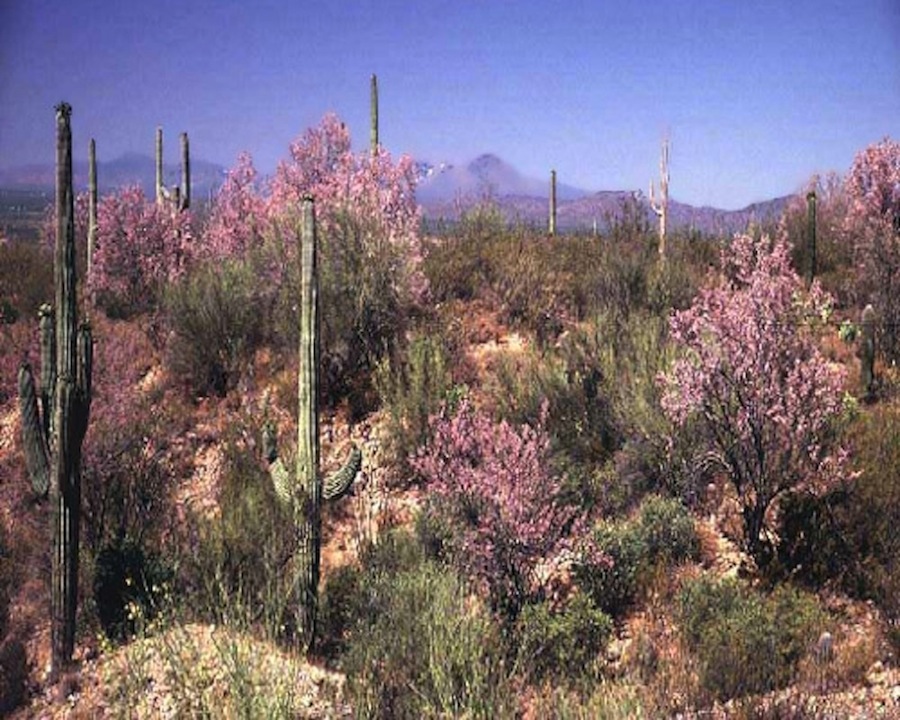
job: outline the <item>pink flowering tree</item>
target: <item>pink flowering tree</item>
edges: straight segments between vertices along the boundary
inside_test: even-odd
[[[292,234],[301,197],[308,193],[315,197],[321,252],[321,288],[323,316],[323,346],[326,364],[347,377],[369,369],[401,339],[410,308],[425,297],[428,288],[421,267],[420,214],[415,198],[414,163],[406,156],[395,162],[387,152],[353,154],[348,130],[335,115],[327,115],[320,125],[307,131],[290,146],[290,157],[279,165],[271,184],[267,218],[273,235],[284,239],[282,266],[294,269]]]
[[[662,410],[679,426],[696,417],[705,431],[704,461],[716,465],[731,484],[743,510],[745,550],[762,566],[772,550],[770,511],[782,495],[791,490],[822,491],[842,479],[845,453],[832,445],[833,422],[842,410],[843,368],[828,363],[818,351],[812,329],[829,307],[829,299],[815,283],[807,295],[802,281],[791,268],[788,243],[782,238],[771,243],[765,236],[759,242],[746,235],[736,237],[722,255],[723,277],[715,284],[701,291],[689,309],[675,313],[671,320],[671,336],[681,355],[663,378]]]
[[[860,271],[860,288],[873,302],[884,331],[881,338],[882,350],[889,361],[900,360],[900,251],[900,144],[887,138],[866,148],[856,156],[845,182],[849,205],[846,227],[852,239]]]
[[[412,461],[413,467],[428,482],[439,517],[448,521],[454,536],[455,556],[466,572],[487,591],[494,611],[513,621],[527,601],[543,596],[548,578],[538,571],[569,551],[588,551],[585,547],[576,547],[581,540],[589,541],[584,512],[564,500],[562,480],[551,472],[549,461],[549,437],[543,425],[514,427],[504,422],[498,424],[464,400],[454,416],[445,411],[433,421],[433,439]]]
[[[98,205],[97,246],[94,255],[94,265],[89,282],[100,303],[110,314],[127,316],[155,309],[165,284],[179,278],[189,263],[192,246],[191,237],[191,215],[187,212],[174,212],[171,208],[148,201],[139,187],[130,187],[103,198]]]
[[[217,261],[226,259],[243,257],[252,250],[260,247],[267,229],[266,200],[258,184],[258,174],[248,153],[241,153],[234,168],[229,171],[222,186],[213,198],[207,222],[203,232],[202,242],[198,243],[197,252],[202,258]]]

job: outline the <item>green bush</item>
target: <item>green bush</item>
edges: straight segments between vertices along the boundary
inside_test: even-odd
[[[425,445],[429,438],[429,418],[438,412],[453,386],[447,359],[448,354],[441,339],[434,335],[416,335],[410,341],[403,358],[384,359],[378,363],[374,377],[375,387],[387,412],[386,422],[383,428],[383,441],[388,457],[402,476],[409,477],[412,472],[406,460],[418,449]]]
[[[886,404],[866,409],[847,430],[847,444],[853,448],[852,460],[858,475],[853,481],[820,497],[805,494],[789,496],[782,505],[779,535],[782,539],[779,551],[780,569],[813,587],[834,579],[839,581],[845,590],[858,597],[874,600],[893,624],[900,623],[900,535],[896,532],[900,523],[900,428],[900,411],[894,406]]]
[[[611,563],[586,564],[579,567],[576,573],[578,583],[591,598],[597,607],[614,616],[619,617],[632,606],[644,582],[644,576],[648,568],[648,556],[647,543],[639,524],[630,521],[608,522],[599,523],[594,532],[594,541],[596,546]]]
[[[770,596],[766,597],[744,588],[735,580],[720,581],[700,578],[686,584],[678,595],[676,616],[685,642],[698,659],[701,685],[715,698],[723,700],[771,691],[786,686],[793,680],[799,663],[823,629],[826,617],[813,598],[788,587],[780,587]]]
[[[39,307],[44,303],[53,302],[53,265],[52,252],[45,246],[38,242],[13,241],[0,244],[0,324],[14,322],[20,318],[32,319],[37,317]]]
[[[597,607],[615,616],[620,616],[634,604],[652,578],[656,567],[667,566],[696,558],[699,551],[699,543],[690,513],[678,501],[649,495],[643,502],[634,518],[602,522],[594,529],[594,541],[597,548],[611,563],[586,564],[577,568],[576,576],[582,588],[590,595]]]
[[[237,383],[244,366],[263,337],[262,308],[259,294],[260,282],[251,265],[244,261],[230,260],[198,267],[166,291],[164,304],[171,330],[167,361],[176,376],[184,377],[195,391],[201,394],[213,393],[222,396]]]
[[[699,553],[699,542],[696,532],[693,518],[686,508],[677,500],[655,496],[648,496],[641,505],[639,513],[639,522],[649,560],[654,563],[674,564],[697,558]]]
[[[366,614],[353,632],[343,666],[348,678],[349,691],[358,716],[377,718],[468,717],[478,718],[513,717],[513,701],[503,666],[501,645],[496,626],[483,608],[470,598],[460,580],[449,571],[426,562],[417,567],[397,573],[376,575],[365,590],[367,599]]]
[[[174,576],[173,570],[155,554],[148,554],[141,545],[125,538],[116,544],[103,547],[94,560],[93,597],[101,625],[106,636],[112,640],[125,641],[139,629],[138,617],[141,622],[154,618],[162,608],[167,588]]]
[[[250,450],[238,439],[240,431],[236,428],[233,435],[226,440],[224,472],[220,487],[218,517],[198,518],[188,546],[183,549],[181,580],[184,594],[191,596],[191,611],[218,624],[260,627],[268,638],[290,637],[292,610],[297,600],[293,595],[291,558],[295,548],[293,520],[276,498],[268,473]]]
[[[577,680],[581,677],[595,677],[599,669],[600,655],[613,633],[613,624],[611,618],[595,606],[587,595],[578,592],[562,610],[554,611],[545,603],[526,605],[516,622],[515,631],[519,666],[531,680],[539,682],[546,679],[565,682]]]

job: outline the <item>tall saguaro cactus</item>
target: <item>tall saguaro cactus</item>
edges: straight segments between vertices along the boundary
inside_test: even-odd
[[[649,197],[650,207],[659,218],[659,242],[658,251],[661,258],[665,258],[666,252],[667,227],[669,198],[669,139],[665,137],[662,144],[660,163],[660,198],[658,203],[655,198],[654,185],[651,180],[649,191]]]
[[[807,280],[807,285],[811,285],[815,277],[817,270],[817,240],[816,236],[817,228],[816,214],[817,206],[817,197],[815,191],[811,190],[806,196],[807,202],[807,251],[808,257]]]
[[[91,280],[93,268],[93,255],[95,250],[97,230],[97,215],[98,193],[97,179],[96,148],[95,140],[91,138],[89,146],[89,201],[87,247],[86,278],[89,282]]]
[[[864,398],[870,401],[875,395],[875,374],[874,370],[876,351],[875,328],[875,310],[870,303],[864,309],[861,316],[861,339],[859,353],[861,364],[861,382]]]
[[[190,206],[191,193],[190,174],[190,159],[188,134],[184,132],[180,135],[181,145],[181,186],[180,197],[178,207],[179,210],[187,210]]]
[[[297,615],[299,636],[302,646],[308,650],[315,641],[321,547],[321,506],[323,500],[336,500],[345,495],[361,466],[362,454],[355,446],[343,468],[323,482],[319,472],[320,445],[319,436],[318,380],[320,349],[320,330],[318,316],[318,285],[315,214],[313,198],[306,196],[302,201],[300,251],[301,277],[300,294],[298,400],[298,438],[295,476],[292,483],[288,470],[277,454],[274,429],[268,424],[264,432],[264,450],[277,496],[293,513],[297,544],[295,559],[299,606]]]
[[[89,325],[78,326],[76,297],[77,291],[75,253],[70,106],[63,102],[57,108],[56,238],[54,267],[55,283],[55,321],[50,306],[42,306],[40,323],[41,363],[40,408],[30,365],[24,363],[19,372],[19,389],[26,462],[34,490],[41,495],[50,492],[53,549],[51,567],[51,612],[52,670],[55,675],[69,663],[74,650],[77,593],[80,511],[80,473],[82,444],[87,429],[91,399],[92,339]]]
[[[377,155],[379,144],[378,109],[378,95],[377,76],[373,73],[371,77],[370,94],[370,135],[371,151],[373,156]]]
[[[165,197],[164,189],[163,168],[163,130],[161,126],[157,126],[156,131],[155,156],[155,164],[156,172],[155,179],[156,201],[157,205],[162,205]]]
[[[549,233],[552,237],[556,234],[557,228],[557,198],[556,175],[556,169],[551,170],[550,191],[549,222]]]

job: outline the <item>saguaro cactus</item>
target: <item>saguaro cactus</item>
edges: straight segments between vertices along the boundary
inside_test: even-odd
[[[370,103],[370,123],[371,121],[370,133],[371,151],[373,156],[377,155],[379,143],[378,112],[378,97],[377,76],[372,73],[371,80]]]
[[[557,203],[556,180],[556,171],[551,169],[550,190],[549,223],[549,233],[552,237],[556,234],[557,224]]]
[[[156,176],[155,184],[156,193],[156,204],[161,205],[165,198],[163,172],[163,131],[161,126],[157,126],[156,131],[155,158]]]
[[[91,138],[89,146],[89,201],[88,224],[87,247],[86,278],[89,283],[92,277],[93,261],[93,254],[95,249],[97,230],[97,215],[98,193],[97,181],[96,148],[95,140]]]
[[[89,325],[77,326],[77,287],[75,253],[70,106],[63,102],[57,108],[57,157],[56,202],[57,220],[54,269],[55,281],[55,322],[50,306],[41,307],[40,335],[41,343],[41,383],[39,408],[32,370],[26,362],[19,370],[19,388],[26,462],[34,490],[40,495],[50,492],[53,545],[51,568],[51,612],[52,670],[55,675],[70,662],[74,649],[77,594],[80,511],[80,472],[82,443],[87,429],[91,399],[92,339]]]
[[[669,139],[665,137],[662,144],[660,163],[660,200],[656,202],[653,183],[651,180],[649,191],[649,200],[651,208],[659,218],[659,242],[658,251],[661,258],[665,258],[666,252],[667,224],[669,200],[669,171],[668,167],[669,157]]]
[[[807,251],[808,257],[807,280],[807,285],[811,285],[815,277],[817,271],[816,214],[816,205],[817,197],[815,191],[811,190],[806,196],[807,202]]]
[[[298,439],[295,477],[292,483],[289,473],[277,453],[276,439],[273,427],[268,424],[264,431],[264,450],[277,496],[292,511],[297,538],[296,567],[300,607],[297,614],[299,638],[303,648],[308,650],[315,641],[321,546],[321,505],[323,500],[336,500],[347,492],[361,465],[362,454],[355,446],[344,467],[324,482],[319,473],[319,427],[318,394],[319,350],[318,291],[315,212],[313,199],[307,195],[302,202],[300,262],[301,266],[298,401]]]
[[[864,308],[861,318],[861,336],[859,352],[861,363],[861,384],[865,399],[871,400],[874,395],[875,383],[875,377],[874,368],[876,351],[875,338],[875,312],[873,307],[870,303]]]
[[[182,158],[181,173],[181,188],[178,206],[178,210],[187,210],[190,206],[191,193],[190,176],[190,159],[188,134],[184,132],[180,135],[181,143],[181,154]]]

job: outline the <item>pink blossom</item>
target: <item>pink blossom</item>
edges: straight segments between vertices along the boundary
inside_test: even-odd
[[[772,243],[766,236],[759,241],[740,235],[722,253],[723,278],[700,292],[690,309],[675,313],[671,321],[671,337],[682,353],[662,380],[664,389],[662,404],[664,412],[678,425],[697,417],[706,432],[707,449],[734,487],[743,507],[747,548],[758,561],[765,550],[766,513],[776,499],[792,488],[819,492],[843,478],[843,452],[830,450],[832,423],[842,409],[843,368],[827,362],[818,351],[813,336],[814,323],[829,308],[830,299],[815,283],[808,294],[790,265],[788,244],[783,237]]]
[[[458,559],[466,570],[488,592],[495,610],[514,618],[529,597],[544,592],[548,578],[538,572],[540,567],[573,550],[587,525],[583,510],[564,501],[562,480],[549,471],[549,436],[542,425],[514,427],[504,422],[496,424],[484,413],[476,411],[466,399],[453,417],[445,411],[433,421],[433,440],[412,462],[414,468],[425,478],[434,494],[438,508],[455,528],[459,545]]]

